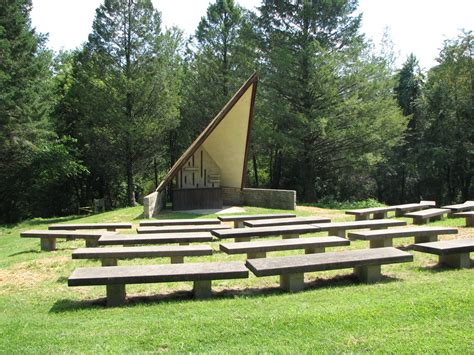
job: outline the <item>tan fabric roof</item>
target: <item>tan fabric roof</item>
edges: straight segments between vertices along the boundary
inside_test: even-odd
[[[160,192],[168,185],[183,166],[192,156],[200,146],[204,146],[206,150],[220,166],[223,175],[222,186],[243,188],[245,177],[248,151],[257,83],[257,75],[255,72],[227,103],[217,115],[176,162],[158,186],[157,191]]]

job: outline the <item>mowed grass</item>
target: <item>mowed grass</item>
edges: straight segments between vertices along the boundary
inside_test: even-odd
[[[30,220],[15,226],[4,226],[0,232],[0,353],[7,353],[105,353],[155,352],[258,353],[344,352],[459,353],[474,353],[474,269],[457,270],[437,267],[437,256],[410,251],[414,256],[414,263],[383,266],[384,279],[377,284],[367,285],[359,283],[348,270],[341,270],[306,274],[306,290],[292,294],[279,291],[277,277],[257,278],[250,273],[250,279],[217,281],[213,282],[214,298],[197,302],[191,298],[192,283],[127,285],[128,305],[120,308],[105,308],[105,287],[67,287],[67,278],[77,266],[98,266],[99,262],[71,259],[71,250],[84,245],[83,240],[67,241],[57,240],[58,251],[41,253],[38,240],[18,237],[21,230],[47,228],[50,223],[121,222],[131,221],[136,226],[141,218],[142,207],[135,207],[84,217]],[[244,255],[229,256],[218,251],[218,242],[213,242],[214,255],[208,257],[186,258],[186,262],[245,260]],[[340,211],[303,208],[297,214],[330,216],[334,220],[353,220]],[[463,228],[464,219],[445,219],[431,225],[458,226],[461,238],[474,237],[474,228]],[[120,261],[120,265],[168,263],[169,258]],[[166,212],[162,218],[196,218],[196,215]],[[276,213],[280,211],[246,207],[247,213]],[[413,243],[413,238],[395,239],[395,246],[407,246]],[[352,242],[350,248],[368,248],[368,242]],[[302,251],[272,253],[268,256],[298,254]],[[332,248],[327,251],[339,251],[347,248]],[[441,237],[448,240],[455,236]]]

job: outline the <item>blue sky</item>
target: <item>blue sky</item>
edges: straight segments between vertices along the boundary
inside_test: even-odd
[[[436,64],[435,59],[445,39],[455,38],[459,33],[461,29],[474,30],[474,0],[359,0],[359,9],[363,14],[362,31],[380,48],[383,33],[387,31],[393,43],[393,49],[397,57],[397,65],[401,65],[408,54],[413,52],[418,58],[422,67],[427,69]],[[102,0],[33,0],[32,22],[39,32],[49,33],[49,47],[55,50],[75,48],[87,40],[96,10]],[[156,8],[161,11],[164,24],[169,27],[174,25],[179,27],[189,35],[193,33],[200,19],[204,15],[209,2],[208,0],[152,0]],[[238,3],[247,8],[253,9],[260,4],[260,0],[239,0]]]

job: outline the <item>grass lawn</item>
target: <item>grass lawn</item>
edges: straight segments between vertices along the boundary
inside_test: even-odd
[[[164,352],[261,353],[339,352],[446,353],[474,353],[474,269],[455,270],[436,267],[437,256],[414,252],[414,263],[382,266],[383,282],[371,285],[360,284],[351,276],[351,269],[306,274],[306,290],[292,294],[279,291],[277,277],[257,278],[251,274],[248,280],[213,281],[214,298],[198,302],[191,298],[191,283],[152,284],[127,286],[128,305],[120,308],[104,308],[105,287],[67,287],[67,278],[77,266],[98,266],[99,262],[71,259],[71,250],[84,245],[84,240],[66,241],[58,240],[56,252],[40,252],[38,239],[18,237],[21,230],[46,228],[50,223],[73,222],[77,223],[131,221],[136,225],[141,218],[142,207],[121,209],[92,216],[29,220],[18,225],[0,227],[0,353]],[[345,216],[341,211],[302,207],[296,214],[329,216],[334,220],[353,220],[352,216]],[[218,251],[218,242],[213,242],[214,256],[186,258],[186,262],[244,260],[244,255],[228,256]],[[460,227],[460,237],[474,237],[474,228],[462,228],[465,219],[445,219],[431,224]],[[134,264],[169,263],[169,258],[120,261],[121,265]],[[169,212],[162,218],[190,218],[196,215]],[[246,207],[247,213],[266,213],[280,211]],[[414,238],[394,239],[396,246],[412,244]],[[350,248],[368,248],[368,242],[358,241],[351,244]],[[302,253],[293,251],[272,253],[268,256]]]

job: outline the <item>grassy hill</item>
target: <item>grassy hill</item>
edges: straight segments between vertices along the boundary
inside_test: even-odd
[[[83,240],[57,242],[58,251],[41,253],[38,239],[20,239],[19,234],[22,230],[47,228],[50,223],[131,221],[136,225],[141,218],[142,207],[122,209],[86,217],[35,219],[13,226],[2,226],[0,233],[0,353],[111,352],[202,352],[227,353],[366,352],[430,352],[472,353],[474,348],[474,269],[453,270],[436,267],[436,256],[414,252],[415,262],[382,267],[384,281],[371,285],[360,284],[351,276],[351,269],[307,274],[305,291],[292,294],[278,290],[278,277],[256,278],[252,274],[248,280],[226,280],[213,282],[214,298],[198,302],[191,298],[191,283],[152,284],[127,286],[128,305],[120,308],[104,308],[105,287],[67,287],[67,278],[77,266],[97,266],[99,262],[70,259],[71,250],[83,246]],[[220,253],[216,242],[211,244],[216,252],[210,257],[187,258],[185,262],[244,260],[244,255],[230,256]],[[334,220],[352,219],[339,211],[305,207],[298,211],[299,216],[315,214],[329,216]],[[121,264],[169,263],[168,259],[123,260]],[[440,220],[433,225],[463,226],[463,219]],[[460,228],[461,237],[474,237],[474,228]],[[168,213],[165,218],[189,218],[195,215]],[[412,239],[395,239],[395,246],[412,244]],[[275,211],[247,207],[248,213],[266,213]],[[368,248],[367,242],[353,242],[349,248]],[[294,251],[273,253],[269,256],[299,253]]]

